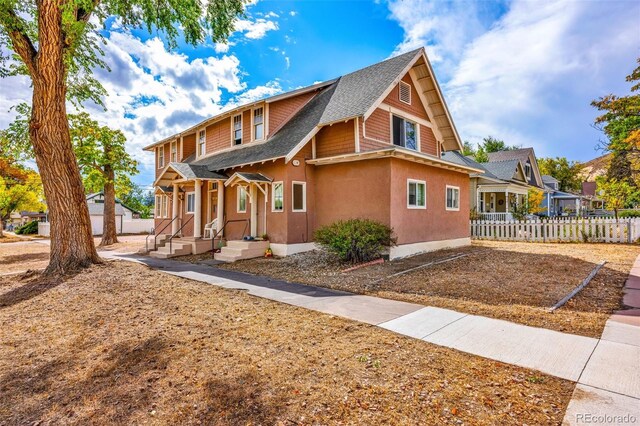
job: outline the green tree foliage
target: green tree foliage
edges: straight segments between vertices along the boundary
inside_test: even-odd
[[[548,175],[553,177],[559,181],[559,189],[562,191],[575,192],[581,190],[582,179],[580,175],[582,168],[581,162],[571,161],[564,157],[550,158],[540,158],[537,160],[539,169],[542,175]]]
[[[380,257],[384,248],[395,244],[395,240],[392,229],[381,223],[367,219],[351,219],[349,220],[336,222],[330,225],[319,228],[315,233],[315,241],[323,246],[333,253],[339,256],[342,261],[349,262],[362,262],[372,260]]]
[[[463,147],[463,155],[473,157],[478,163],[484,163],[489,161],[489,153],[508,150],[514,150],[522,147],[514,145],[512,146],[508,145],[502,140],[489,136],[484,138],[478,145],[476,150],[471,142],[465,141]]]
[[[605,203],[605,207],[610,210],[613,210],[617,220],[618,216],[618,210],[629,207],[633,198],[637,198],[638,189],[633,186],[627,181],[619,181],[615,179],[609,179],[606,177],[601,177],[597,179],[597,186],[599,195],[601,196]]]
[[[141,218],[150,218],[153,211],[154,201],[154,197],[152,192],[148,190],[144,190],[144,188],[134,183],[132,183],[128,191],[124,193],[118,191],[118,185],[116,179],[116,194],[120,201],[129,207],[141,213]]]
[[[42,211],[46,208],[42,200],[42,186],[38,175],[34,170],[23,169],[22,173],[19,177],[14,174],[10,176],[4,176],[0,175],[0,237],[5,223],[9,219],[12,212],[25,210],[32,211]]]

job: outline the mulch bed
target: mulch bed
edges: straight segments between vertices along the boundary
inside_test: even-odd
[[[0,424],[265,424],[560,424],[574,386],[571,382],[407,338],[370,326],[250,296],[243,292],[226,290],[153,271],[137,263],[107,262],[61,281],[40,281],[40,276],[0,277]]]
[[[640,252],[640,247],[632,245],[600,244],[544,244],[497,242],[480,242],[468,247],[429,253],[343,273],[344,266],[328,253],[318,251],[277,259],[255,259],[219,266],[224,268],[271,276],[275,278],[434,306],[587,336],[599,337],[610,313],[621,308],[622,288],[632,264]],[[597,263],[604,259],[608,262],[588,286],[561,308],[551,314],[547,310],[566,295],[586,277]],[[395,273],[452,257],[459,254],[467,255],[458,259],[420,269],[392,278],[387,278]]]

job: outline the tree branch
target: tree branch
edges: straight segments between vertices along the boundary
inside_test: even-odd
[[[37,65],[36,60],[37,51],[33,43],[26,32],[26,24],[23,19],[19,16],[10,8],[5,10],[0,10],[0,23],[6,30],[13,44],[13,49],[21,58],[27,67],[32,77],[37,76]]]

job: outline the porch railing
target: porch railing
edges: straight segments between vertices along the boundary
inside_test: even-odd
[[[223,231],[229,223],[245,222],[245,226],[243,230],[242,237],[243,239],[246,234],[246,231],[250,223],[250,219],[235,219],[233,220],[229,220],[225,221],[222,227],[218,230],[216,230],[216,234],[212,237],[211,242],[212,240],[212,252],[216,251],[215,250],[215,243],[216,237],[218,237]]]
[[[505,221],[509,221],[514,219],[513,214],[509,212],[487,212],[485,213],[480,213],[481,218],[482,220]]]
[[[153,230],[153,234],[149,234],[145,239],[145,248],[148,252],[149,250],[148,245],[148,241],[149,237],[154,236],[154,250],[158,249],[157,248],[157,237],[170,225],[174,222],[174,221],[179,219],[179,216],[176,216],[168,223],[163,226],[158,233],[155,233],[155,229]]]
[[[195,215],[191,215],[188,220],[183,223],[178,230],[169,237],[169,253],[172,253],[172,242],[173,238],[180,234],[183,228],[193,219]]]

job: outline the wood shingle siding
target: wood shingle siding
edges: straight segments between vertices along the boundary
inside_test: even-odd
[[[341,154],[355,152],[355,140],[353,119],[349,121],[335,124],[321,129],[316,136],[316,157],[328,157]]]
[[[231,146],[231,119],[223,119],[206,128],[206,154],[208,154],[228,148]]]
[[[275,134],[280,128],[286,122],[305,104],[315,95],[315,92],[309,92],[290,98],[274,102],[269,105],[269,136]]]
[[[184,136],[183,141],[184,145],[183,152],[183,159],[185,159],[195,153],[196,141],[196,135],[194,134],[190,134],[192,135]]]
[[[399,100],[399,84],[394,87],[384,101],[384,103],[398,109],[406,112],[410,114],[428,121],[429,119],[428,115],[424,107],[409,75],[407,73],[401,80],[411,86],[411,106]]]
[[[431,155],[438,156],[438,151],[437,142],[434,134],[431,128],[426,126],[420,125],[420,148],[421,152]]]

